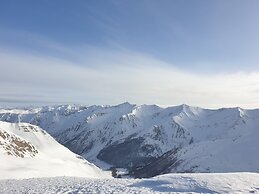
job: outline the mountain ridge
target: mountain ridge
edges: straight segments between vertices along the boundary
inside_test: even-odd
[[[242,109],[238,107],[233,108],[207,109],[189,106],[184,104],[178,106],[164,107],[160,107],[156,105],[137,105],[126,102],[115,106],[83,106],[69,105],[51,106],[27,110],[16,111],[0,109],[0,120],[10,122],[16,122],[21,121],[31,123],[40,126],[48,132],[59,142],[71,150],[103,168],[109,168],[112,166],[126,168],[130,170],[138,168],[143,168],[150,164],[155,163],[168,153],[173,152],[173,156],[169,154],[166,160],[176,160],[178,165],[165,172],[232,172],[239,169],[246,171],[259,172],[259,158],[254,155],[242,160],[241,164],[237,164],[229,158],[224,166],[219,162],[224,162],[224,155],[233,155],[233,159],[242,159],[235,155],[238,151],[235,146],[243,149],[242,142],[246,146],[245,153],[250,153],[251,150],[259,152],[259,150],[253,147],[259,146],[248,141],[248,137],[252,140],[259,135],[257,127],[259,124],[259,109]],[[229,153],[225,153],[224,146]],[[163,162],[167,165],[171,162]],[[231,167],[232,163],[236,164]],[[244,164],[248,162],[252,164]]]

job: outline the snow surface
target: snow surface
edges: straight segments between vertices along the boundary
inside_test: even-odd
[[[4,194],[9,193],[15,194],[22,193],[30,194],[31,193],[49,193],[47,194],[56,193],[105,193],[142,193],[146,194],[153,193],[233,193],[237,194],[254,193],[259,193],[259,174],[255,173],[227,173],[223,174],[213,173],[208,174],[206,173],[200,174],[171,174],[163,175],[148,179],[94,179],[84,178],[66,177],[44,178],[37,178],[21,180],[0,180],[0,193]]]
[[[108,173],[104,172],[80,156],[75,154],[57,142],[48,134],[43,130],[37,126],[26,123],[12,123],[0,122],[0,131],[2,135],[0,138],[0,179],[9,179],[13,178],[18,179],[23,178],[44,177],[67,176],[87,177],[96,178],[109,177]],[[36,152],[30,153],[30,146],[36,148]],[[25,152],[24,149],[23,145],[27,145]]]

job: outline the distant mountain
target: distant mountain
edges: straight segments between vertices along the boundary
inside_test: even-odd
[[[99,166],[103,168],[108,168],[111,166],[128,168],[132,174],[137,177],[147,177],[170,172],[231,172],[242,171],[259,172],[259,110],[246,110],[239,108],[226,108],[215,110],[211,110],[185,105],[164,108],[154,105],[143,105],[139,106],[127,103],[124,103],[116,106],[82,106],[70,105],[43,107],[39,108],[17,110],[19,109],[0,110],[0,120],[10,122],[27,122],[39,126],[48,132],[60,143],[64,145],[72,151],[80,155]]]
[[[49,135],[45,131],[38,127],[27,123],[9,123],[0,121],[0,174],[1,174],[0,179],[23,178],[41,177],[64,176],[74,176],[95,178],[106,177],[108,176],[101,170],[81,157],[73,153],[57,142]]]

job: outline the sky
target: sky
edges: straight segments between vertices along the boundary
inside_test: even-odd
[[[100,0],[96,1],[90,0],[46,0],[42,1],[28,0],[10,0],[0,2],[0,106],[17,106],[59,104],[68,104],[72,103],[89,105],[98,104],[118,104],[126,101],[136,104],[157,104],[163,106],[169,106],[185,104],[207,108],[234,107],[251,108],[259,108],[259,11],[259,0],[194,0]]]

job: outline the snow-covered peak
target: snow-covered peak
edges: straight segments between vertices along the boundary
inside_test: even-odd
[[[134,107],[133,111],[132,109],[132,114],[138,117],[147,117],[151,115],[155,115],[154,114],[159,112],[164,109],[156,105],[144,105],[146,104]]]
[[[132,107],[136,105],[134,104],[132,104],[128,102],[123,102],[125,103],[122,103],[114,106],[117,107]]]

